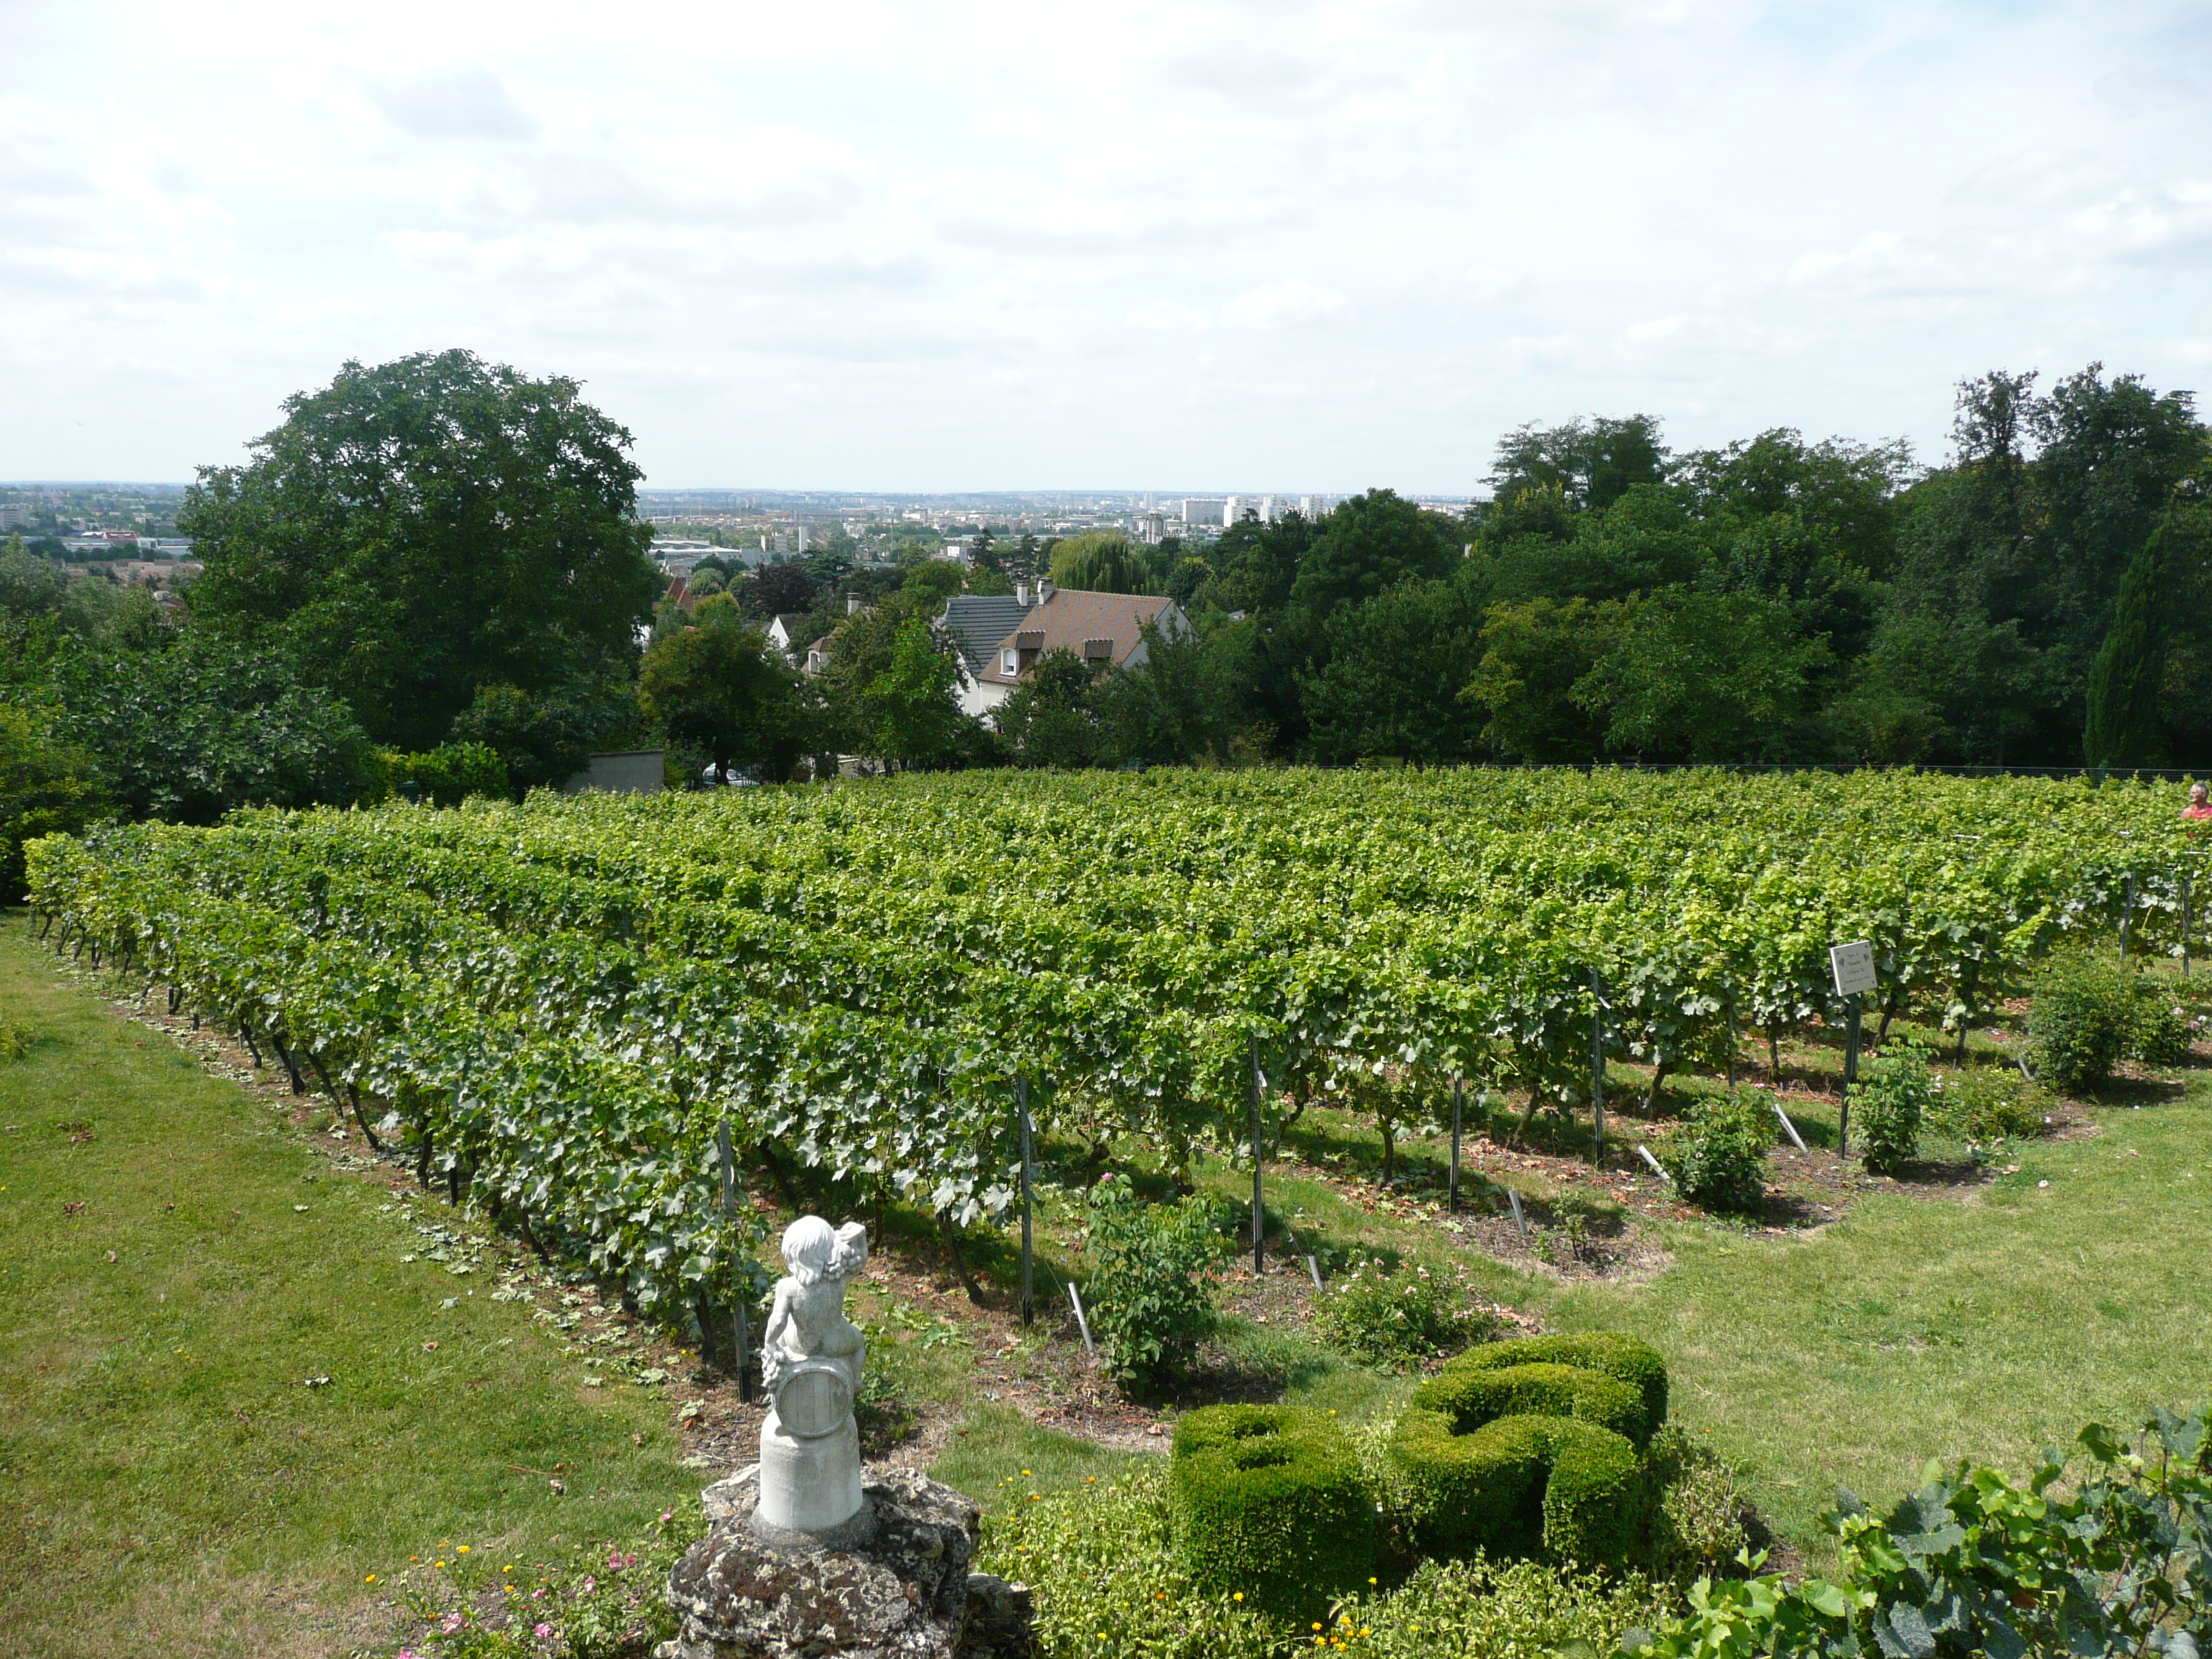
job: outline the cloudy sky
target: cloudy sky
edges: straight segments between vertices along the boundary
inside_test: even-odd
[[[1176,0],[1176,4],[548,0],[271,3],[0,1],[0,478],[184,479],[195,464],[236,460],[292,391],[326,381],[339,363],[460,344],[534,374],[569,374],[633,433],[651,484],[901,489],[1027,488],[1469,491],[1502,430],[1583,412],[1659,414],[1677,445],[1713,444],[1778,424],[1944,452],[1954,381],[1999,366],[2063,374],[2095,358],[2165,386],[2197,386],[2212,363],[2212,8],[2198,3],[1753,3],[1749,0]]]

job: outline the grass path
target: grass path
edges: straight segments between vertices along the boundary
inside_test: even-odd
[[[398,1258],[420,1245],[404,1209],[385,1214],[380,1185],[339,1174],[264,1104],[54,975],[17,914],[0,921],[0,1011],[41,1033],[28,1058],[0,1064],[0,1655],[53,1659],[129,1651],[185,1656],[341,1653],[392,1628],[391,1580],[415,1555],[447,1540],[514,1559],[546,1559],[586,1539],[629,1535],[699,1483],[680,1466],[662,1401],[629,1387],[590,1391],[520,1307],[491,1303],[489,1283]],[[565,1498],[535,1474],[557,1462],[567,1464]]]

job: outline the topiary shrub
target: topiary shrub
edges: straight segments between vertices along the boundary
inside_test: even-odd
[[[1643,1543],[1648,1484],[1639,1449],[1662,1424],[1668,1406],[1664,1363],[1646,1344],[1613,1333],[1518,1340],[1471,1350],[1419,1389],[1390,1440],[1387,1459],[1419,1543],[1432,1554],[1547,1555],[1586,1564],[1620,1563]]]
[[[1303,1625],[1322,1616],[1334,1600],[1365,1586],[1376,1570],[1376,1511],[1350,1442],[1328,1419],[1293,1407],[1228,1404],[1190,1411],[1176,1425],[1170,1469],[1169,1510],[1173,1548],[1194,1578],[1226,1594],[1240,1589],[1264,1611]]]
[[[1668,1408],[1668,1382],[1663,1358],[1639,1339],[1618,1332],[1553,1334],[1497,1342],[1474,1348],[1454,1359],[1425,1389],[1443,1389],[1457,1377],[1536,1366],[1571,1368],[1606,1376],[1627,1386],[1637,1396],[1639,1410],[1635,1417],[1603,1423],[1642,1446],[1666,1420]],[[1564,1409],[1553,1414],[1580,1415],[1572,1410]]]
[[[1768,1103],[1747,1086],[1727,1095],[1705,1098],[1692,1107],[1686,1121],[1660,1142],[1656,1156],[1672,1182],[1683,1197],[1710,1209],[1740,1211],[1755,1209],[1763,1200],[1765,1154],[1773,1143],[1778,1127]]]
[[[1917,1154],[1923,1116],[1937,1098],[1936,1083],[1924,1051],[1907,1047],[1893,1054],[1869,1060],[1851,1097],[1851,1126],[1867,1170],[1880,1173],[1893,1172]]]

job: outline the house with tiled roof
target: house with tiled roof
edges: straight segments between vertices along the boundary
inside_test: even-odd
[[[1142,631],[1148,623],[1172,634],[1190,625],[1178,605],[1170,598],[1057,589],[1050,580],[1039,582],[1033,598],[1025,586],[1017,593],[1020,615],[964,676],[961,705],[969,714],[983,716],[1004,703],[1044,653],[1062,648],[1093,666],[1126,669],[1142,664],[1149,653]]]

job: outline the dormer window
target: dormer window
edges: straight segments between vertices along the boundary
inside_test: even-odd
[[[1007,649],[1001,652],[1001,672],[1010,676],[1018,674],[1019,664],[1018,653],[1013,649]]]

